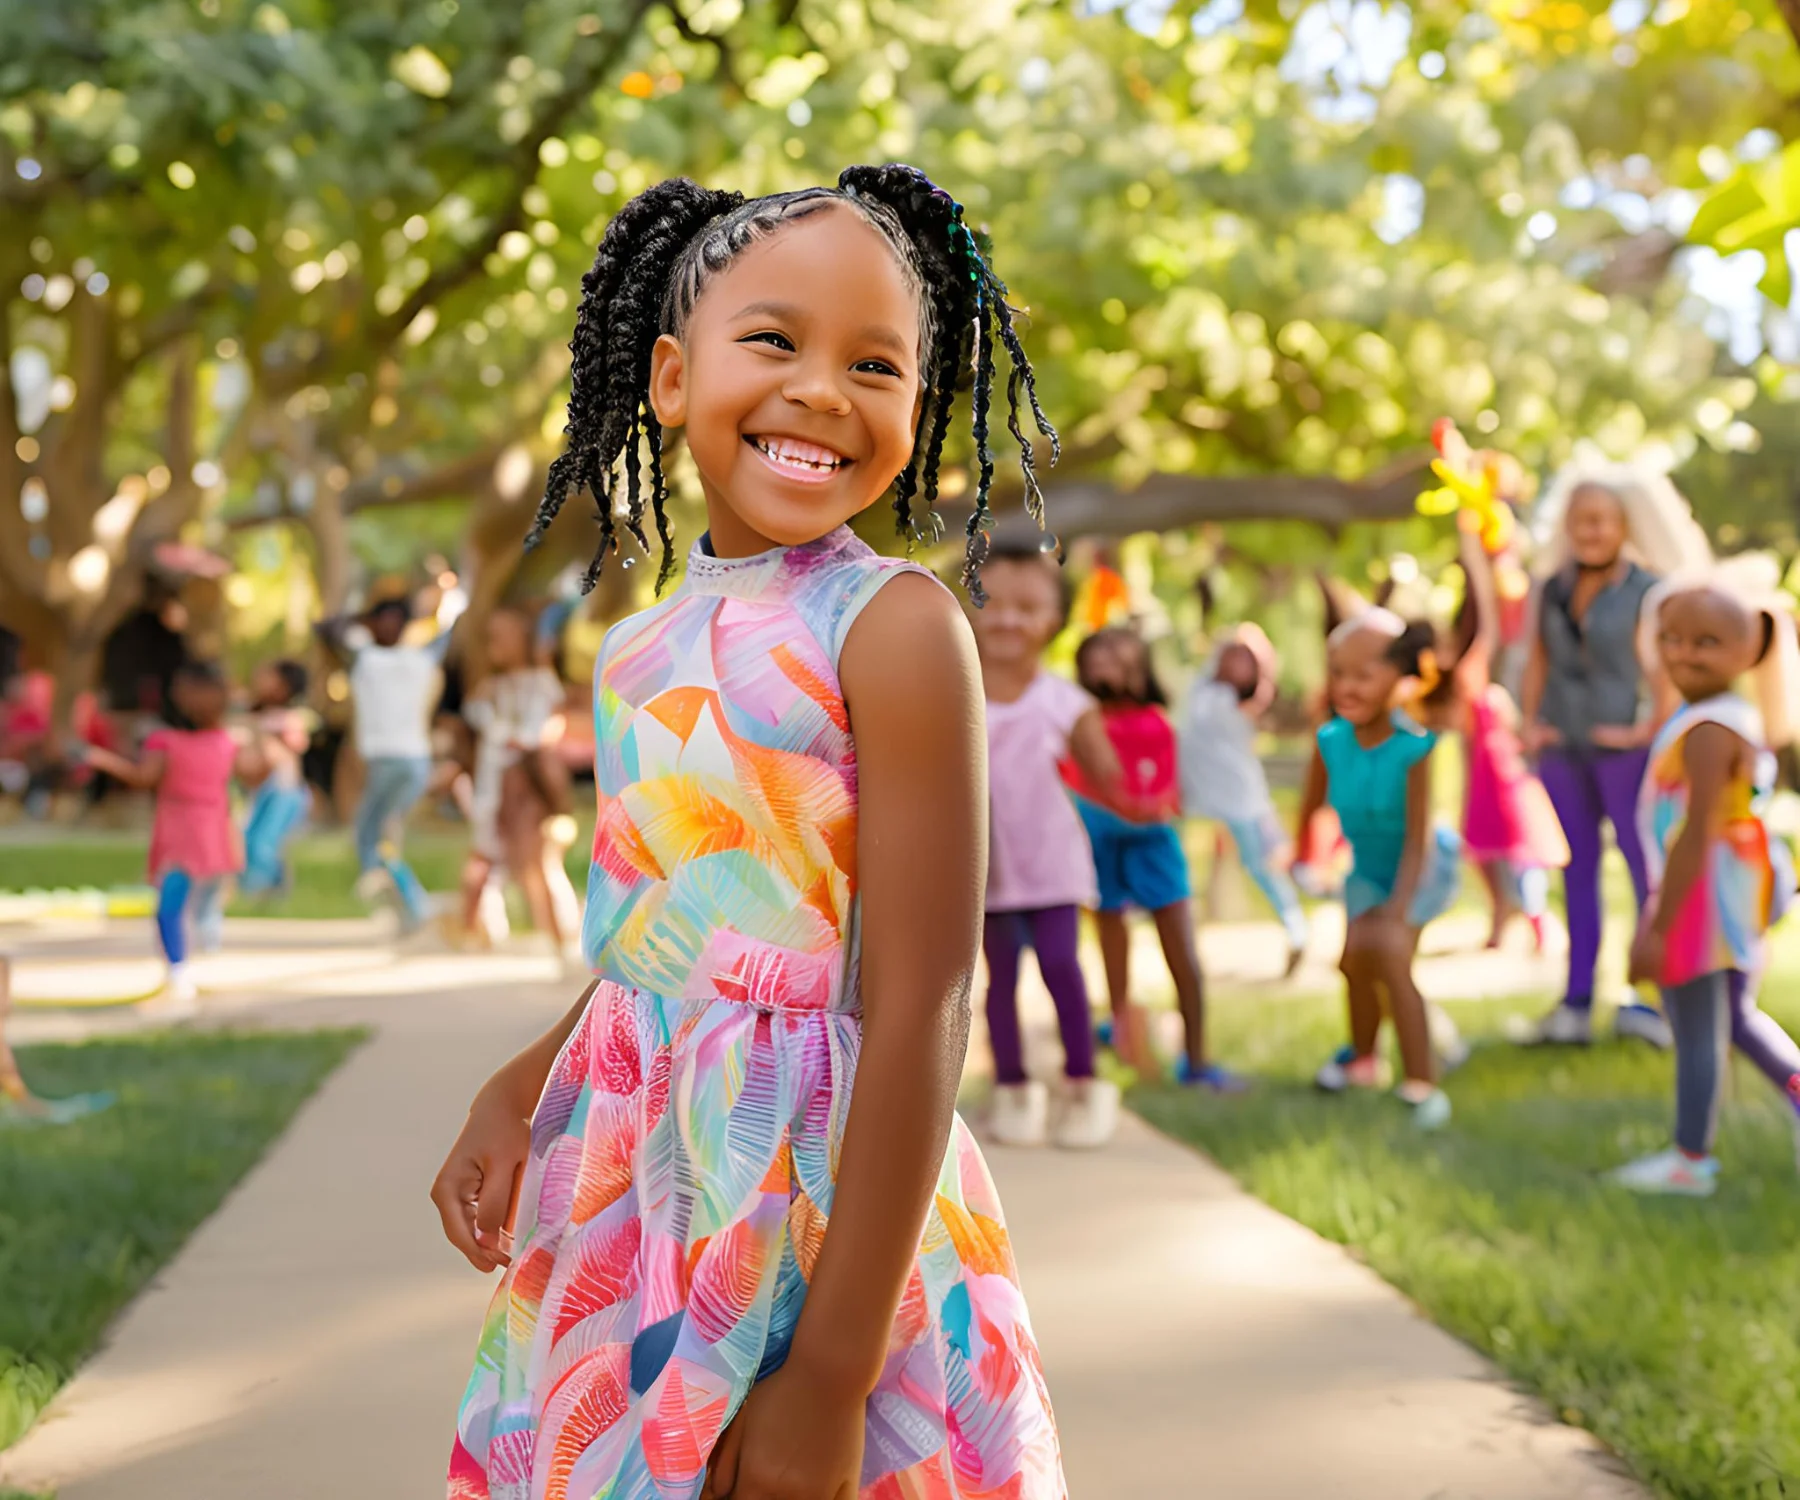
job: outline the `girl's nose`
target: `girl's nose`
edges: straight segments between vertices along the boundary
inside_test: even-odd
[[[846,415],[851,409],[851,403],[836,376],[836,372],[821,361],[803,361],[798,363],[783,387],[783,397],[789,401],[827,414]]]

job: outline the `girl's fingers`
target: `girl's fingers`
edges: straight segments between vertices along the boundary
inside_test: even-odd
[[[472,1163],[459,1163],[460,1170],[454,1170],[448,1163],[434,1184],[431,1197],[438,1210],[446,1239],[478,1269],[485,1271],[493,1269],[493,1256],[475,1237],[475,1217],[472,1206],[477,1199],[482,1179],[478,1168]]]
[[[503,1263],[508,1263],[507,1246],[502,1240],[515,1181],[522,1164],[503,1165],[490,1160],[483,1163],[484,1169],[473,1213],[473,1230],[476,1241],[489,1256]]]

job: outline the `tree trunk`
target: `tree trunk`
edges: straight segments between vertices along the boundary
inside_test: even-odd
[[[1797,44],[1800,45],[1800,0],[1776,0],[1777,9],[1787,24]]]

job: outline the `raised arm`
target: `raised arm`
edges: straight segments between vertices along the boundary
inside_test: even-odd
[[[1492,665],[1500,646],[1499,606],[1493,562],[1482,545],[1478,533],[1465,526],[1459,533],[1459,561],[1465,577],[1468,605],[1472,620],[1469,642],[1455,665],[1460,687],[1465,698],[1486,690]]]
[[[855,1496],[860,1468],[865,1404],[883,1369],[895,1319],[942,1169],[966,1047],[985,881],[987,805],[981,678],[970,629],[953,599],[931,581],[907,574],[887,584],[853,625],[839,665],[859,757],[860,810],[857,855],[861,881],[864,1033],[827,1227],[785,1366],[756,1387],[716,1451],[704,1495]]]

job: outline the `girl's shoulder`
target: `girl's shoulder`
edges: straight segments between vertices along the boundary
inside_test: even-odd
[[[1714,724],[1734,734],[1754,750],[1760,752],[1766,748],[1766,733],[1760,712],[1751,703],[1735,694],[1725,693],[1708,699],[1683,704],[1662,727],[1652,745],[1651,755],[1653,760],[1678,746],[1694,729],[1703,724]]]

